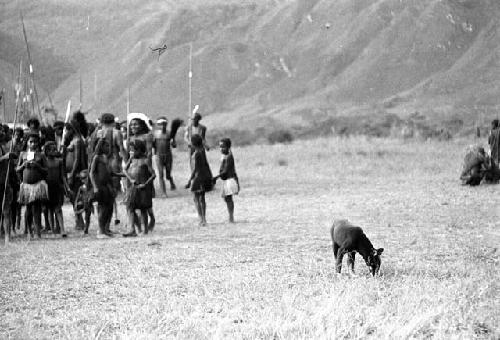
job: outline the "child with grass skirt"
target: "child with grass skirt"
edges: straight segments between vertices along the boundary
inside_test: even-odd
[[[203,139],[200,135],[194,134],[191,138],[191,146],[194,151],[191,157],[191,167],[192,171],[188,182],[184,188],[191,188],[196,209],[200,220],[199,225],[202,226],[206,226],[206,208],[205,193],[211,191],[213,188],[213,179],[211,170],[205,154]]]
[[[222,191],[221,195],[226,203],[229,216],[229,222],[234,224],[234,206],[233,195],[238,194],[240,190],[239,181],[236,173],[234,159],[231,150],[231,140],[228,138],[224,138],[220,140],[219,145],[222,156],[221,160],[221,164],[219,174],[214,179],[214,183],[219,177],[222,181]]]
[[[26,205],[27,216],[31,217],[26,220],[31,235],[33,232],[31,228],[32,218],[35,225],[35,229],[38,237],[41,238],[41,222],[42,204],[46,202],[49,198],[48,191],[48,187],[46,182],[47,172],[47,160],[44,154],[39,151],[40,135],[33,133],[29,135],[27,142],[27,151],[21,153],[16,170],[22,178],[18,196],[18,202],[22,205]]]

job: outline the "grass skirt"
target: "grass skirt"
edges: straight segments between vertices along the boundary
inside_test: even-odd
[[[18,196],[18,203],[25,205],[35,202],[43,202],[47,201],[49,196],[48,193],[48,188],[47,184],[44,179],[34,184],[21,183]]]
[[[239,190],[239,186],[238,183],[235,178],[230,178],[226,180],[222,180],[222,191],[221,196],[224,197],[238,194]]]

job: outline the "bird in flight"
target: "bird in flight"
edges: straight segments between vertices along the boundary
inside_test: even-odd
[[[167,49],[167,45],[165,44],[162,46],[154,48],[150,47],[149,48],[151,49],[152,53],[158,53],[158,62],[160,57],[166,50]]]

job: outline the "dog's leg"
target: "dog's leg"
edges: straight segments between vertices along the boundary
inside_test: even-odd
[[[337,273],[341,273],[342,263],[343,258],[346,252],[345,249],[341,248],[339,248],[337,253],[336,260],[336,269]]]
[[[356,252],[352,251],[348,253],[348,256],[347,263],[353,275],[355,273],[354,271],[355,257],[355,253]]]
[[[334,242],[333,243],[333,250],[335,259],[337,259],[338,249],[339,249],[339,245]]]

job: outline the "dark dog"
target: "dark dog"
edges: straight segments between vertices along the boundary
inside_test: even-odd
[[[370,268],[372,275],[375,276],[379,271],[381,263],[380,256],[383,252],[384,248],[375,249],[370,241],[360,227],[354,226],[346,220],[335,220],[330,230],[333,244],[333,250],[336,261],[336,270],[339,274],[341,271],[343,257],[347,252],[348,256],[347,264],[354,273],[355,253],[358,252],[362,256],[366,263]]]

